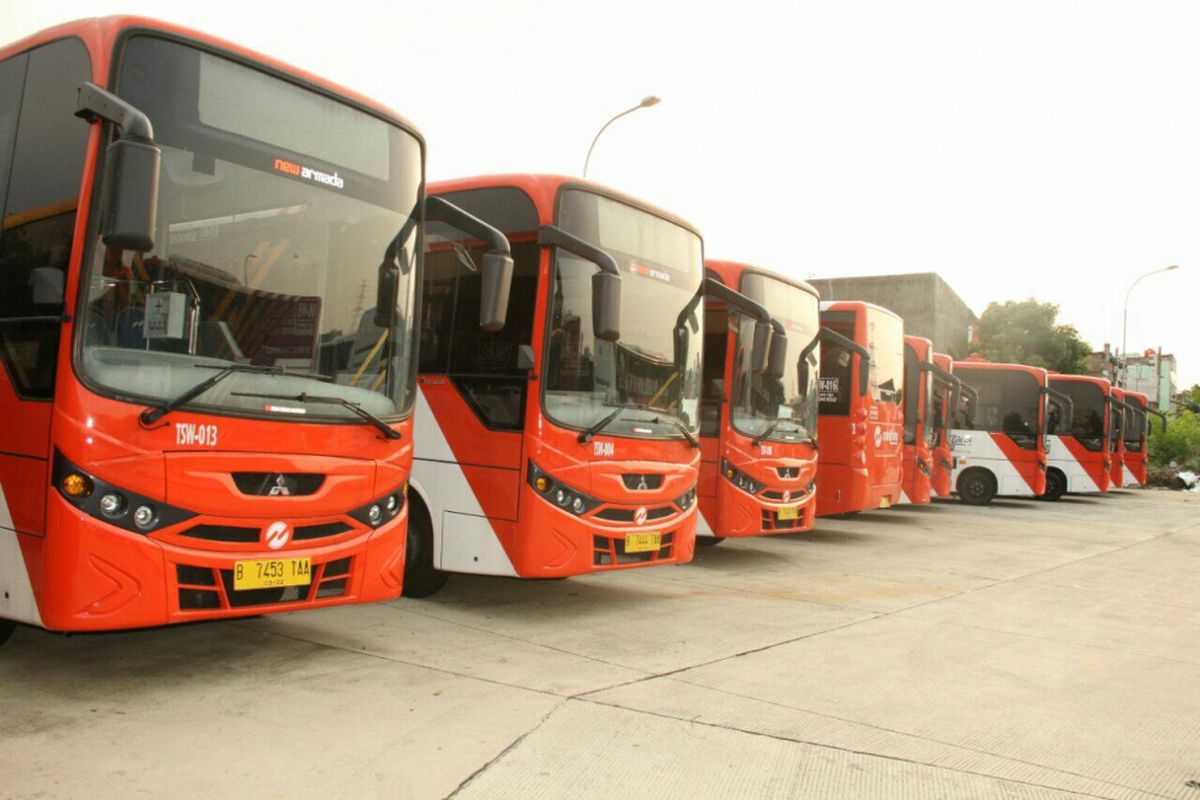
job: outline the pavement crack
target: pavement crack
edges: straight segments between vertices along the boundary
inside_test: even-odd
[[[517,737],[494,757],[482,765],[458,785],[453,791],[446,795],[445,800],[449,800],[459,794],[485,772],[517,747],[529,736],[541,728],[555,712],[571,699],[566,697],[562,702],[551,709],[532,727]]]

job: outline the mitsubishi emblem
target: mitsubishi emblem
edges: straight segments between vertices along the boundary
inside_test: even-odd
[[[646,481],[646,477],[644,474],[639,476],[639,482],[636,488],[638,490],[646,490],[649,488]]]
[[[283,474],[277,474],[273,485],[268,492],[268,496],[290,496],[290,491],[287,486],[287,480]]]

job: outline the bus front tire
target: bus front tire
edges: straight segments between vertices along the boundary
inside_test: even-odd
[[[0,619],[0,645],[3,645],[11,637],[14,632],[16,627],[16,623],[12,621],[4,619]]]
[[[434,595],[444,586],[448,579],[448,573],[437,569],[433,565],[433,537],[432,526],[427,513],[421,508],[414,504],[409,518],[406,544],[405,569],[402,595],[411,598],[424,598]]]
[[[983,506],[990,504],[997,494],[997,488],[995,478],[987,471],[980,469],[976,469],[965,472],[959,479],[957,488],[961,501],[968,505]]]
[[[1066,491],[1067,485],[1065,474],[1057,469],[1051,469],[1047,471],[1046,480],[1046,491],[1041,495],[1041,499],[1049,501],[1056,501],[1060,499]]]
[[[708,547],[712,547],[718,545],[725,540],[725,537],[713,536],[703,536],[697,535],[695,539],[697,546]]]

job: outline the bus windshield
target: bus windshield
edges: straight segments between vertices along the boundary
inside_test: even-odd
[[[901,319],[878,308],[868,307],[866,311],[867,331],[867,345],[871,353],[871,369],[870,390],[872,401],[901,405],[903,399],[904,354],[903,325]]]
[[[1103,446],[1105,419],[1105,395],[1101,387],[1094,383],[1075,380],[1051,380],[1052,388],[1067,395],[1073,403],[1072,426],[1070,430],[1062,432],[1075,438],[1087,449],[1094,452],[1099,452]]]
[[[567,189],[559,197],[558,224],[568,232],[603,249],[616,260],[623,280],[620,337],[615,343],[596,339],[593,334],[591,277],[597,266],[558,247],[549,290],[550,322],[545,347],[544,407],[549,418],[570,428],[589,428],[623,405],[631,407],[604,427],[607,433],[674,438],[680,435],[676,422],[692,433],[698,431],[703,304],[698,301],[702,277],[702,247],[700,237],[686,228],[631,205],[583,189]]]
[[[956,428],[1009,434],[1021,448],[1035,449],[1041,426],[1040,415],[1041,388],[1033,374],[1022,370],[977,368],[966,365],[955,365],[954,373],[979,393],[977,402],[968,404],[956,412]]]
[[[415,387],[415,343],[411,328],[415,307],[418,204],[422,182],[422,155],[420,142],[400,127],[305,88],[183,44],[143,35],[130,38],[119,61],[118,94],[149,115],[162,153],[154,250],[140,255],[97,244],[87,277],[77,353],[85,380],[100,390],[146,402],[169,401],[231,366],[236,370],[191,401],[195,406],[282,419],[359,419],[343,400],[375,416],[396,418],[410,411]],[[394,326],[387,330],[374,324],[379,270],[393,241],[400,282]]]
[[[731,398],[731,418],[734,428],[745,435],[756,437],[770,429],[767,439],[779,441],[799,441],[813,439],[816,431],[818,362],[813,343],[819,331],[819,303],[815,295],[800,288],[759,273],[747,271],[742,275],[740,292],[765,306],[770,314],[784,326],[787,338],[787,352],[783,377],[774,378],[752,369],[754,321],[744,316],[740,316]],[[802,353],[807,364],[801,364]]]

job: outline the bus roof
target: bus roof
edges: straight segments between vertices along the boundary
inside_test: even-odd
[[[1111,387],[1111,382],[1106,379],[1092,376],[1071,374],[1049,373],[1049,380],[1052,382],[1068,382],[1091,383],[1099,386],[1104,390],[1106,394]]]
[[[868,310],[875,310],[893,316],[899,320],[903,321],[899,314],[882,306],[876,304],[863,301],[843,300],[835,301],[822,301],[820,305],[820,311],[849,311],[856,312]]]
[[[524,191],[533,201],[542,224],[549,224],[554,221],[557,199],[561,190],[572,188],[587,190],[635,207],[676,224],[703,238],[701,232],[689,222],[668,211],[599,183],[580,178],[553,174],[509,173],[465,177],[433,182],[427,185],[428,194],[435,195],[482,188],[503,187],[513,187]]]
[[[810,293],[819,300],[819,294],[815,288],[806,282],[791,278],[768,269],[741,262],[713,259],[706,259],[704,263],[706,270],[710,270],[720,278],[721,282],[735,289],[739,287],[741,275],[746,272],[759,274]]]
[[[1046,369],[1027,365],[1006,363],[999,363],[983,360],[953,361],[953,373],[961,369],[974,369],[1021,372],[1032,374],[1038,379],[1039,384],[1045,386],[1048,382],[1048,373]]]
[[[111,79],[107,71],[113,45],[122,34],[138,31],[154,33],[206,46],[217,52],[238,58],[324,93],[349,102],[399,125],[417,137],[424,144],[424,139],[417,127],[393,110],[350,89],[302,69],[207,33],[152,18],[127,15],[86,18],[63,23],[27,36],[0,49],[0,61],[15,54],[58,39],[73,37],[80,39],[88,49],[93,59],[93,79],[100,86],[107,87]]]

